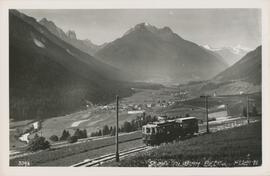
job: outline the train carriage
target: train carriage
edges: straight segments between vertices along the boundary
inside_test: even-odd
[[[198,119],[195,117],[187,117],[183,118],[179,118],[174,121],[180,125],[180,132],[179,132],[181,137],[183,137],[189,134],[192,135],[195,133],[198,133],[199,128],[198,127]]]
[[[150,145],[158,145],[163,142],[169,142],[173,140],[178,136],[177,131],[178,131],[179,125],[177,127],[177,124],[173,121],[164,121],[160,122],[155,122],[150,124],[144,125],[142,129],[143,135],[143,140],[145,144]]]
[[[193,117],[188,117],[186,118],[181,118],[173,120],[155,122],[147,124],[142,127],[143,141],[145,144],[150,145],[158,145],[164,142],[170,142],[181,137],[198,132],[198,122],[197,118]]]

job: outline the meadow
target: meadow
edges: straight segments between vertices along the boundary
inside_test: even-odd
[[[113,162],[104,164],[104,166],[133,167],[234,167],[257,166],[261,166],[262,161],[261,122],[251,124],[231,129],[208,134],[168,144],[164,144],[147,152],[140,153],[138,155],[123,159],[120,163]]]
[[[162,115],[173,116],[181,116],[183,117],[188,114],[189,116],[193,116],[203,120],[204,121],[206,121],[205,116],[205,99],[203,98],[197,97],[182,102],[178,101],[174,105],[161,109],[157,112]],[[240,117],[243,116],[243,108],[246,107],[246,96],[240,95],[230,95],[232,96],[212,97],[208,98],[208,111],[209,113],[213,113],[226,110],[226,108],[219,109],[218,107],[221,105],[227,105],[228,109],[228,116],[236,117]],[[250,112],[252,112],[252,108],[255,107],[260,115],[261,111],[261,94],[257,93],[249,95],[249,108]]]
[[[82,153],[84,156],[85,152],[87,152],[92,151],[92,152],[97,149],[102,148],[109,146],[111,146],[115,144],[115,138],[114,137],[110,137],[102,139],[86,141],[79,143],[70,144],[60,148],[54,149],[50,149],[44,150],[24,156],[12,159],[10,159],[10,166],[17,166],[20,161],[29,161],[31,166],[38,166],[42,164],[60,159],[63,159],[67,157],[73,157],[78,154]],[[134,132],[132,133],[119,136],[119,142],[121,143],[134,140],[141,139],[142,135],[141,136],[141,132]]]

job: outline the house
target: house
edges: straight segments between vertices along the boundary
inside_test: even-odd
[[[34,129],[39,129],[40,127],[40,123],[41,122],[37,121],[32,124]]]
[[[165,121],[167,118],[167,116],[158,116],[157,119],[158,117],[158,121]]]
[[[144,110],[136,110],[132,111],[128,111],[128,114],[141,114],[145,112]]]
[[[147,109],[148,108],[151,108],[152,106],[151,102],[150,104],[146,104]]]

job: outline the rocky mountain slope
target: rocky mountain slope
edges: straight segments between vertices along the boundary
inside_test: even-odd
[[[216,81],[223,81],[221,82],[238,80],[249,82],[253,84],[261,84],[261,66],[262,61],[261,50],[262,50],[261,45],[254,50],[246,54],[246,55],[233,65],[225,70],[219,74],[213,79]]]
[[[208,45],[204,45],[203,47],[208,50],[213,52],[223,57],[225,62],[230,66],[237,62],[238,61],[246,54],[247,54],[250,50],[246,48],[244,48],[239,45],[235,47],[230,47],[214,48]]]
[[[25,15],[15,10],[10,10],[9,15],[9,50],[10,56],[9,60],[10,80],[10,118],[17,120],[36,118],[45,118],[68,113],[85,107],[88,100],[94,103],[105,103],[113,100],[117,93],[121,96],[131,95],[131,89],[125,87],[125,84],[122,83],[123,75],[116,69],[103,63],[60,39],[54,35],[46,28],[38,23],[34,18]]]
[[[210,94],[214,93],[219,94],[227,95],[231,94],[254,93],[261,92],[262,74],[262,57],[261,53],[262,47],[260,46],[248,53],[246,55],[233,65],[217,75],[209,81],[202,83],[197,87],[201,86],[200,90],[196,90],[202,94],[202,92]]]
[[[47,18],[44,18],[40,20],[39,23],[45,27],[52,33],[61,39],[79,49],[84,52],[89,53],[87,54],[93,55],[100,49],[106,45],[107,44],[100,45],[96,45],[93,43],[88,39],[83,40],[77,39],[77,37],[75,31],[70,30],[65,33],[62,29],[55,25],[55,23],[46,19]]]
[[[95,57],[100,59],[105,62],[124,71],[128,71],[136,75],[138,80],[157,82],[183,82],[191,80],[203,80],[208,79],[227,68],[227,64],[223,62],[219,55],[207,51],[195,43],[185,40],[175,33],[168,27],[158,28],[147,23],[141,23],[132,28],[121,37],[110,43],[96,53]]]

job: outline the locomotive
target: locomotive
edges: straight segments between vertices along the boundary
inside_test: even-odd
[[[170,142],[181,137],[183,137],[189,135],[193,135],[194,133],[198,133],[199,128],[198,125],[198,119],[195,117],[188,117],[184,118],[180,118],[172,120],[160,121],[155,122],[147,124],[142,127],[143,141],[146,145],[158,145],[164,142]]]

